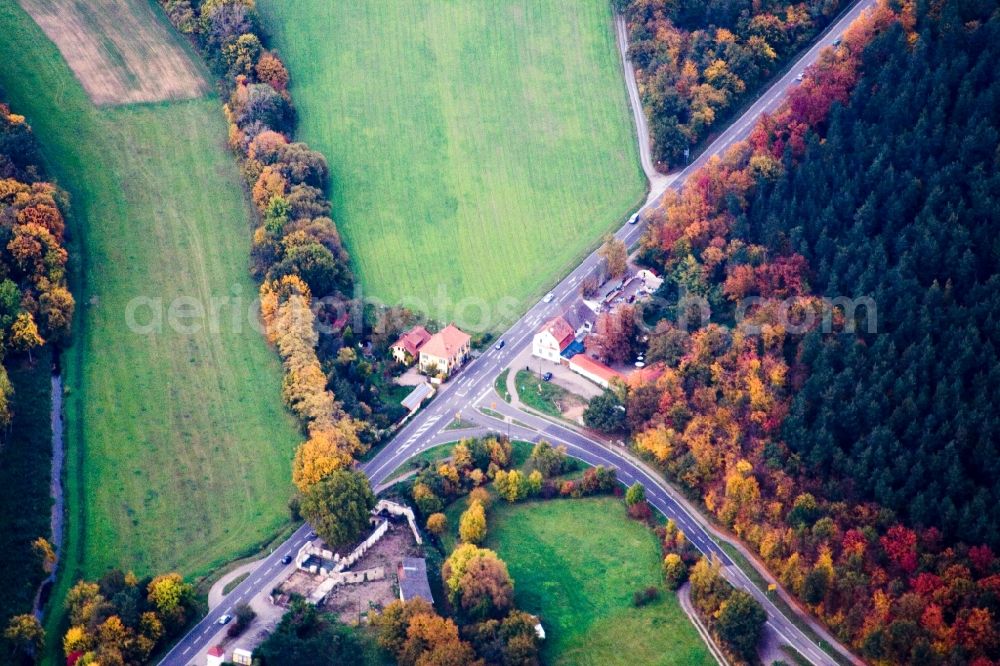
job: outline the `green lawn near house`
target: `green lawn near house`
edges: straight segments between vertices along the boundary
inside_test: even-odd
[[[298,137],[325,154],[330,164],[333,212],[366,295],[392,303],[405,303],[440,321],[456,320],[466,328],[500,329],[564,274],[642,199],[645,188],[607,0],[511,0],[357,0],[353,2],[259,0],[258,5],[274,44],[288,65],[300,121]]]
[[[516,606],[541,617],[547,636],[542,652],[543,663],[603,666],[613,664],[711,665],[715,663],[696,630],[681,609],[675,594],[664,592],[660,600],[638,609],[631,605],[634,591],[653,585],[662,586],[660,551],[654,534],[647,527],[627,519],[622,501],[611,497],[526,502],[514,505],[498,500],[488,512],[487,547],[494,549],[506,562],[515,585]]]
[[[540,375],[532,371],[520,370],[515,377],[518,395],[521,401],[526,405],[544,414],[558,417],[562,415],[562,406],[568,400],[586,403],[586,400],[569,392],[565,388],[544,380]]]
[[[220,100],[212,96],[187,101],[98,108],[93,105],[55,47],[14,1],[0,2],[0,44],[6,59],[0,71],[0,95],[34,127],[50,175],[70,193],[72,288],[78,304],[73,343],[62,358],[65,384],[67,526],[56,605],[73,577],[98,577],[109,567],[120,566],[141,576],[172,569],[196,577],[248,551],[288,522],[286,503],[291,493],[290,462],[300,433],[281,403],[281,371],[278,359],[245,315],[257,291],[248,274],[251,211],[233,157],[228,153]],[[218,328],[198,320],[179,320],[195,327],[186,331],[170,326],[169,307],[183,296],[211,309],[212,299],[221,304]],[[129,325],[151,324],[148,335]],[[163,313],[163,327],[156,326],[156,312]]]

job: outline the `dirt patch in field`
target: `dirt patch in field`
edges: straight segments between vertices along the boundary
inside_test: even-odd
[[[17,0],[55,44],[95,104],[106,105],[148,102],[199,97],[206,92],[207,86],[196,65],[147,0]]]

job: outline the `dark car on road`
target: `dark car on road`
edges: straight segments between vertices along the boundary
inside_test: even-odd
[[[542,379],[547,382],[551,380],[553,375],[552,372],[546,372],[542,375]]]

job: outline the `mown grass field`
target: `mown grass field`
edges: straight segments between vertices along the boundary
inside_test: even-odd
[[[250,212],[232,156],[227,153],[219,100],[212,97],[184,102],[96,109],[52,44],[13,0],[0,3],[0,45],[6,57],[0,73],[1,96],[30,121],[41,144],[49,172],[72,195],[73,289],[78,305],[73,344],[63,357],[67,425],[67,534],[60,593],[72,575],[98,576],[110,566],[120,566],[142,575],[174,568],[189,576],[203,574],[273,534],[287,519],[286,501],[291,491],[290,462],[299,432],[280,402],[281,379],[278,359],[244,317],[242,326],[232,325],[228,308],[217,331],[205,326],[193,333],[173,332],[165,317],[162,331],[149,335],[136,333],[127,326],[128,304],[137,297],[162,299],[164,310],[178,296],[192,297],[208,306],[211,298],[238,294],[248,303],[257,291],[247,273]],[[136,315],[142,324],[151,321],[148,308]]]
[[[627,519],[621,500],[607,497],[508,504],[496,501],[488,514],[487,547],[494,549],[506,561],[515,584],[516,605],[541,617],[547,633],[542,653],[544,663],[604,666],[610,664],[710,665],[715,663],[695,629],[681,609],[675,595],[666,592],[660,600],[638,609],[632,606],[632,595],[637,589],[663,584],[656,536],[647,528]]]
[[[514,0],[499,3],[488,0],[359,0],[352,2],[259,0],[258,5],[273,41],[292,72],[292,93],[301,116],[298,137],[325,154],[330,163],[334,214],[367,294],[389,302],[412,305],[439,320],[459,319],[471,328],[481,322],[494,329],[514,318],[533,298],[540,296],[639,203],[645,187],[613,33],[610,3],[606,0]],[[468,298],[482,299],[495,309],[504,297],[512,299],[487,322],[470,302],[464,313],[449,306]]]

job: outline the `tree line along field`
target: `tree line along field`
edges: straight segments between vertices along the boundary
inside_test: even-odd
[[[650,586],[662,586],[662,571],[656,535],[644,525],[627,519],[622,501],[607,497],[508,504],[499,500],[488,510],[486,546],[495,550],[507,564],[515,585],[516,606],[541,617],[547,633],[541,655],[545,664],[648,664],[709,665],[715,663],[698,633],[680,607],[676,595],[668,592],[651,604],[636,609],[632,604],[632,593]]]
[[[47,575],[39,564],[39,560],[30,543],[40,536],[49,538],[51,511],[50,478],[49,472],[52,452],[50,364],[52,351],[46,346],[35,352],[35,365],[25,362],[15,362],[7,369],[14,388],[13,405],[14,418],[6,432],[0,454],[0,517],[4,527],[0,532],[0,587],[5,591],[0,597],[0,625],[6,627],[10,617],[30,611],[38,586]],[[12,649],[6,642],[0,642],[0,649],[6,654]]]
[[[75,279],[72,286],[79,305],[72,347],[64,355],[67,455],[66,468],[67,512],[66,541],[60,590],[65,591],[71,576],[97,577],[114,564],[142,575],[175,568],[186,575],[200,575],[274,534],[285,521],[291,455],[299,433],[281,404],[280,364],[258,331],[245,323],[239,330],[225,319],[217,332],[175,333],[168,326],[154,336],[132,333],[126,323],[127,304],[135,297],[207,299],[237,294],[249,303],[257,292],[247,272],[250,212],[234,162],[225,149],[225,129],[218,98],[101,109],[94,106],[54,46],[25,12],[9,0],[0,4],[0,42],[7,59],[0,76],[3,97],[32,123],[51,176],[70,193]]]
[[[509,321],[621,220],[643,196],[644,186],[614,38],[611,9],[607,0],[580,0],[570,8],[554,0],[495,3],[481,0],[457,3],[440,0],[369,0],[347,3],[304,0],[292,4],[266,0],[257,3],[276,47],[288,65],[300,120],[298,136],[328,157],[334,215],[367,295],[419,307],[442,295],[451,304],[472,296],[493,304],[505,296],[517,299],[503,321],[488,322],[495,329]],[[430,316],[450,320],[455,312],[433,307]]]

